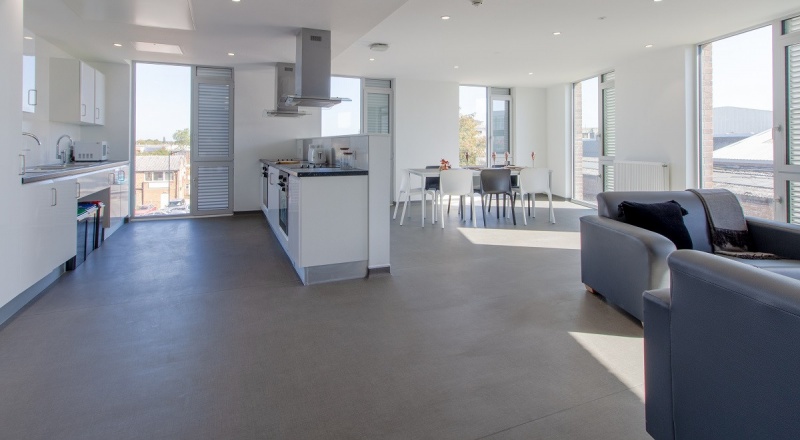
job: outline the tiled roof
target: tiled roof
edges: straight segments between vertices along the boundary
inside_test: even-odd
[[[186,165],[186,161],[183,155],[173,155],[169,156],[165,155],[137,155],[135,159],[135,171],[138,172],[164,171],[173,170],[178,170]]]

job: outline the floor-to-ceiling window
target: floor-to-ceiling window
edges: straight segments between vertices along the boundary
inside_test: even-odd
[[[135,137],[133,195],[135,208],[134,217],[188,214],[190,207],[191,179],[191,116],[192,70],[191,66],[182,66],[161,64],[135,63],[135,109]]]
[[[321,136],[327,136],[349,135],[361,133],[362,111],[361,92],[362,94],[362,79],[358,78],[331,76],[331,96],[350,99],[350,101],[346,101],[329,108],[323,108],[321,111]]]
[[[705,188],[726,188],[737,195],[746,215],[772,219],[775,213],[773,146],[773,76],[772,25],[704,44],[700,46],[701,130],[701,185]]]
[[[506,163],[514,163],[511,128],[511,94],[509,88],[495,88],[480,86],[460,86],[459,93],[459,118],[460,122],[459,141],[459,166],[489,166],[502,165]]]

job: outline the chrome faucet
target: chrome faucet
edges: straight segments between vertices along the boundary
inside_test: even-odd
[[[69,155],[73,146],[73,141],[69,135],[63,134],[57,139],[56,146],[56,158],[61,160],[62,164],[66,164],[66,163],[70,162],[70,157]],[[68,148],[62,151],[59,147],[61,140],[66,137],[69,141]]]
[[[39,146],[41,146],[41,143],[37,136],[29,132],[22,132],[22,135],[30,137],[36,141]]]

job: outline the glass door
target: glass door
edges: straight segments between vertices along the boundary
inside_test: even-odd
[[[573,200],[594,206],[596,202],[596,195],[602,191],[601,169],[599,161],[601,156],[600,129],[600,122],[598,112],[600,105],[598,97],[600,77],[594,77],[575,84],[573,91],[573,106],[574,110],[573,121]]]

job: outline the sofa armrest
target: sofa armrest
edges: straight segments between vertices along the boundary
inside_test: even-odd
[[[642,321],[642,293],[646,290],[652,290],[669,286],[669,274],[666,257],[677,248],[668,238],[659,234],[605,217],[591,215],[580,218],[581,242],[581,268],[582,282],[638,319]]]
[[[796,260],[800,259],[800,225],[791,224],[751,217],[746,217],[747,224],[751,239],[756,251],[773,253],[782,257]]]
[[[671,296],[669,288],[650,291],[645,291],[643,295],[644,317],[644,338],[646,430],[655,440],[673,439],[674,435],[672,411],[672,383],[670,321]]]
[[[796,438],[800,428],[800,400],[796,397],[800,385],[800,344],[796,343],[800,330],[800,281],[714,255],[693,251],[676,251],[668,257],[672,280],[671,311],[671,339],[673,414],[676,435],[685,438]]]

